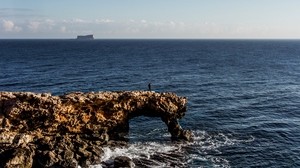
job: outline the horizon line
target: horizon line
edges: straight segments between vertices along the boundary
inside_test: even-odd
[[[143,38],[138,38],[120,37],[115,37],[111,38],[96,38],[89,40],[82,40],[80,41],[85,41],[102,40],[300,40],[300,38],[261,38],[174,38],[152,38],[147,37]],[[46,38],[43,37],[39,38],[0,38],[0,40],[77,40],[76,38],[51,38],[53,37]],[[79,41],[81,40],[78,40]]]

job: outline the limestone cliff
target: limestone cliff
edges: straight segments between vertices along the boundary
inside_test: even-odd
[[[122,92],[96,92],[86,93],[78,92],[67,94],[60,96],[53,96],[48,93],[44,93],[40,94],[28,92],[0,92],[0,167],[14,167],[18,166],[25,167],[37,167],[35,166],[50,167],[54,166],[61,167],[69,167],[86,166],[99,163],[102,152],[101,146],[109,144],[111,140],[122,140],[124,135],[129,132],[129,119],[140,116],[160,117],[166,124],[173,140],[191,140],[192,136],[191,132],[182,129],[178,123],[177,120],[183,117],[186,111],[187,100],[183,97],[179,97],[173,93],[158,93],[147,91],[124,91]]]

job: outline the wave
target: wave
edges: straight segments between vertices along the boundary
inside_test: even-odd
[[[231,167],[230,162],[226,157],[222,156],[221,148],[236,145],[243,143],[248,143],[254,141],[255,138],[251,136],[247,137],[239,138],[229,134],[219,133],[210,133],[203,131],[197,130],[199,131],[193,131],[194,135],[195,135],[194,142],[181,142],[159,141],[137,142],[129,142],[128,146],[116,147],[104,147],[103,149],[104,153],[102,157],[101,156],[102,164],[92,166],[95,168],[109,167],[113,166],[113,161],[115,157],[122,156],[126,156],[130,158],[134,163],[138,167],[197,167],[201,166],[216,167]],[[164,134],[165,138],[170,135]]]

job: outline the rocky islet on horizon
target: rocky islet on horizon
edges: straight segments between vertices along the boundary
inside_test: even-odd
[[[76,39],[79,40],[94,40],[94,36],[92,34],[90,35],[78,35]]]
[[[88,93],[76,92],[67,94],[60,96],[53,96],[48,93],[16,92],[0,92],[0,167],[75,167],[79,166],[86,167],[90,165],[101,163],[101,156],[103,152],[101,147],[109,145],[120,145],[124,144],[125,136],[129,130],[129,120],[135,117],[141,116],[160,117],[167,126],[173,140],[180,140],[191,141],[193,135],[190,131],[182,129],[177,120],[183,117],[186,111],[187,99],[184,97],[180,97],[173,93],[159,93],[148,91],[122,91],[118,92],[92,92]]]

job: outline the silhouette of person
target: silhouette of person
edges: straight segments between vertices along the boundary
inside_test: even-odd
[[[148,90],[151,91],[151,83],[149,83],[148,86]]]

